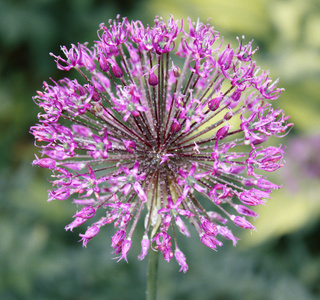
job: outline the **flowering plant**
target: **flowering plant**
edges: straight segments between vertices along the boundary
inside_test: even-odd
[[[267,102],[278,98],[281,91],[277,86],[278,80],[272,82],[267,71],[260,70],[252,58],[257,49],[253,49],[252,42],[244,44],[244,37],[238,40],[238,46],[235,50],[229,45],[225,48],[218,42],[219,34],[210,24],[188,22],[188,29],[183,29],[183,21],[177,21],[171,16],[167,22],[156,16],[154,27],[145,26],[139,21],[120,20],[119,15],[115,21],[110,20],[108,25],[100,24],[98,39],[91,48],[85,43],[61,48],[65,57],[53,55],[59,69],[67,71],[75,68],[81,75],[84,83],[66,78],[50,84],[43,82],[43,88],[34,99],[35,103],[45,111],[38,114],[39,124],[30,127],[43,158],[36,158],[32,164],[53,170],[53,189],[49,191],[48,200],[66,200],[73,195],[73,202],[81,208],[73,215],[74,220],[64,229],[71,230],[85,223],[91,223],[84,234],[79,234],[84,247],[106,225],[112,223],[117,229],[111,240],[111,245],[119,259],[127,260],[136,227],[140,218],[144,220],[144,235],[140,237],[142,250],[139,259],[143,260],[149,251],[160,251],[167,262],[174,256],[184,273],[188,270],[186,259],[177,242],[177,234],[190,235],[187,222],[193,225],[202,243],[215,251],[225,238],[236,245],[237,239],[227,224],[231,223],[245,229],[254,230],[249,218],[259,216],[250,208],[265,203],[265,198],[270,198],[271,191],[280,187],[266,179],[266,172],[272,172],[283,166],[284,147],[263,146],[270,136],[284,136],[292,125],[281,109],[275,109]]]

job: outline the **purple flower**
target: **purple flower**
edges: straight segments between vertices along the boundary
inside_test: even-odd
[[[89,227],[85,233],[86,234],[80,234],[81,240],[78,240],[83,242],[83,246],[86,247],[88,242],[95,236],[98,234],[100,228],[96,225],[92,225],[94,226]]]
[[[154,248],[155,251],[159,250],[160,251],[163,253],[163,258],[168,262],[170,261],[173,256],[173,253],[171,247],[172,245],[171,240],[171,236],[164,231],[159,232],[161,233],[155,234],[157,235],[153,238],[152,242],[155,242],[156,244]]]
[[[265,203],[273,190],[280,187],[267,179],[267,174],[283,166],[284,151],[282,146],[263,146],[270,137],[281,137],[287,134],[292,125],[281,109],[274,108],[268,101],[278,99],[282,89],[277,87],[278,80],[272,82],[267,71],[260,70],[253,58],[255,51],[251,42],[245,45],[244,38],[238,40],[239,46],[234,48],[230,45],[223,49],[221,43],[217,43],[220,34],[209,24],[188,20],[188,29],[182,29],[183,21],[176,20],[171,16],[167,22],[156,16],[154,26],[145,26],[139,21],[130,21],[118,18],[100,26],[97,39],[90,48],[88,43],[61,47],[65,57],[54,55],[58,69],[66,71],[74,69],[80,73],[82,81],[64,79],[43,84],[43,91],[38,91],[33,101],[44,110],[38,115],[39,123],[30,128],[42,157],[34,160],[32,164],[52,170],[52,189],[47,200],[67,200],[72,196],[80,209],[74,215],[74,221],[64,228],[71,231],[84,223],[92,222],[90,228],[80,236],[84,246],[107,224],[113,223],[117,231],[111,239],[111,245],[119,259],[127,260],[130,247],[137,239],[141,241],[142,250],[138,258],[143,260],[150,251],[160,251],[167,262],[174,256],[181,267],[180,271],[186,272],[188,268],[185,257],[179,248],[177,235],[190,236],[189,225],[194,226],[203,244],[215,250],[222,245],[220,238],[230,240],[235,246],[238,239],[232,233],[232,225],[251,230],[255,228],[245,217],[254,218],[259,215],[250,208]],[[141,225],[141,218],[144,222],[145,230],[142,237],[134,237],[135,228]]]
[[[121,249],[121,254],[118,261],[122,260],[123,259],[127,262],[128,262],[127,257],[127,255],[131,247],[132,243],[132,241],[127,239],[126,239],[122,242]]]
[[[141,245],[142,250],[140,255],[138,256],[139,260],[143,260],[146,256],[148,252],[150,246],[150,242],[148,236],[145,236],[142,238]]]
[[[177,248],[175,251],[175,257],[178,263],[181,267],[179,271],[179,272],[184,271],[182,272],[186,273],[188,269],[188,265],[186,263],[186,258],[182,251],[181,250]]]

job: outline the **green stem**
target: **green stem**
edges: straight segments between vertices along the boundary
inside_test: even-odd
[[[158,268],[158,252],[154,251],[153,252],[150,248],[149,255],[148,269],[147,278],[147,282],[146,299],[149,300],[156,300],[157,292],[157,288]]]

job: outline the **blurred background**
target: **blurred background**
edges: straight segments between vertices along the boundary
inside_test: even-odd
[[[260,209],[260,218],[254,222],[258,232],[236,232],[241,239],[236,249],[228,242],[216,253],[201,244],[195,233],[180,248],[185,252],[189,266],[187,274],[178,273],[179,268],[174,260],[168,264],[161,258],[160,265],[158,300],[185,299],[223,299],[283,300],[320,299],[320,83],[320,0],[310,0],[127,0],[1,0],[0,5],[0,125],[0,299],[8,300],[23,299],[144,299],[147,261],[139,262],[136,257],[140,251],[140,242],[134,245],[129,255],[129,264],[112,260],[110,243],[113,232],[112,227],[106,228],[84,249],[77,241],[83,228],[72,233],[64,231],[64,226],[70,222],[76,208],[71,203],[55,201],[47,204],[50,171],[30,166],[36,151],[28,128],[37,122],[38,107],[32,102],[32,97],[42,86],[42,80],[59,79],[67,75],[57,69],[52,57],[48,53],[60,54],[60,46],[95,40],[99,24],[119,14],[151,24],[155,15],[160,15],[166,20],[171,13],[176,19],[190,17],[205,22],[208,18],[229,44],[237,45],[236,36],[245,35],[247,41],[254,39],[254,45],[260,48],[254,58],[262,68],[270,70],[273,79],[280,77],[280,87],[286,88],[275,105],[285,110],[295,125],[289,136],[273,142],[287,145],[286,166],[273,177],[274,181],[284,185],[282,189],[273,193],[273,197],[266,206]]]

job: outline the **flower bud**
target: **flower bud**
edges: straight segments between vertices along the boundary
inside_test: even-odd
[[[229,130],[230,125],[226,125],[222,127],[216,132],[216,136],[217,140],[225,138]]]
[[[222,96],[220,96],[212,99],[208,102],[208,106],[211,111],[214,111],[218,109],[220,105],[221,99],[222,101]]]
[[[233,221],[235,225],[244,229],[255,229],[255,227],[249,222],[244,218],[237,216],[232,215],[231,217],[230,217],[232,221]]]
[[[110,68],[108,62],[107,58],[102,54],[101,53],[98,57],[99,67],[100,65],[100,67],[103,72],[108,72]]]
[[[258,215],[257,213],[247,208],[246,206],[242,205],[236,205],[235,208],[237,211],[239,213],[243,215],[253,217],[257,217]]]
[[[155,86],[158,85],[158,79],[156,75],[154,73],[150,72],[149,75],[148,82],[151,86]]]
[[[181,126],[182,127],[180,123],[174,118],[172,118],[173,122],[172,123],[171,130],[174,134],[175,133],[181,130]]]
[[[148,252],[150,245],[150,241],[146,235],[144,235],[142,240],[141,243],[142,251],[140,255],[138,257],[139,260],[143,260],[146,256]]]
[[[36,155],[37,159],[38,160],[34,160],[32,163],[32,165],[36,165],[41,167],[44,168],[52,169],[55,168],[56,164],[56,161],[54,159],[48,158],[38,159],[38,158]]]
[[[172,70],[175,77],[178,78],[180,77],[181,72],[180,68],[174,65],[173,66]]]
[[[188,265],[186,263],[186,258],[182,251],[179,250],[181,249],[176,249],[175,253],[175,257],[178,263],[181,267],[179,271],[179,272],[184,271],[182,272],[186,273],[188,269]]]
[[[123,72],[122,70],[114,60],[109,59],[110,65],[111,65],[111,69],[113,74],[116,78],[120,78],[123,77]]]

